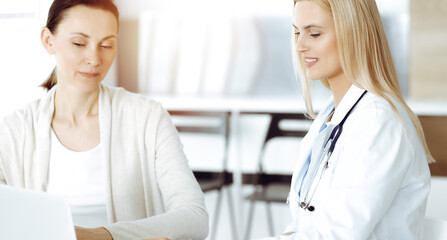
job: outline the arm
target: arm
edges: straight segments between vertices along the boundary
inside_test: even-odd
[[[0,146],[0,184],[6,184],[6,181],[3,168],[4,168],[3,163],[4,165],[3,161],[5,160],[3,160],[4,156],[3,158],[3,154],[2,152],[3,150]],[[1,129],[0,131],[1,133]],[[1,139],[0,141],[1,143]]]
[[[6,124],[3,118],[0,118],[0,160],[0,184],[6,184],[6,181],[4,171],[4,155],[3,151],[5,151],[5,145],[8,141],[6,139],[7,133],[5,133],[4,127]]]
[[[24,111],[17,111],[12,114],[3,117],[0,121],[0,184],[6,184],[24,187],[24,182],[25,177],[23,174],[27,172],[24,168],[23,157],[26,153],[25,150],[31,150],[30,148],[26,148],[25,125],[28,124],[25,120],[25,115]]]
[[[124,222],[119,222],[106,227],[115,239],[134,239],[166,237],[170,239],[205,239],[208,232],[208,215],[204,203],[204,196],[189,167],[179,139],[176,127],[172,124],[169,114],[157,104],[152,111],[151,115],[158,119],[154,121],[148,121],[151,129],[146,131],[146,141],[151,145],[146,147],[149,149],[155,149],[155,162],[153,167],[157,183],[157,187],[160,191],[165,211],[149,218],[134,221]],[[155,135],[155,141],[153,146],[149,139],[153,139]]]
[[[6,184],[6,180],[3,173],[1,161],[2,161],[1,156],[0,158],[0,184]]]
[[[288,236],[294,234],[296,232],[296,228],[297,224],[295,220],[293,220],[292,223],[291,223],[286,227],[281,235],[282,236]]]

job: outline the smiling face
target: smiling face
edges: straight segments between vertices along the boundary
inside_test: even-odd
[[[330,12],[324,9],[314,2],[310,1],[298,1],[295,5],[293,23],[295,32],[296,48],[300,58],[305,60],[306,74],[309,79],[314,80],[324,79],[326,78],[330,81],[335,78],[344,77],[344,74],[341,65],[339,56],[334,21]]]
[[[98,89],[100,82],[104,79],[114,60],[116,53],[117,20],[111,12],[95,8],[78,5],[68,10],[65,14],[64,18],[53,34],[46,28],[42,31],[42,41],[46,49],[50,54],[54,54],[56,58],[58,85],[65,87],[74,87],[83,92],[92,91]]]

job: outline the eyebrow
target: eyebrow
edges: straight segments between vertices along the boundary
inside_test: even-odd
[[[82,36],[86,38],[90,38],[90,36],[84,33],[80,32],[74,32],[70,34],[73,35],[78,35]],[[102,41],[108,39],[112,38],[116,38],[116,35],[111,35],[107,36],[102,39]]]
[[[302,29],[317,28],[321,28],[319,29],[323,28],[319,26],[314,24],[309,24],[311,25],[307,25]],[[292,24],[295,29],[300,29],[298,27],[293,24]]]

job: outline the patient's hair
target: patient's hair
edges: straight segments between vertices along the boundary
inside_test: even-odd
[[[396,70],[394,64],[382,22],[375,0],[294,0],[294,6],[297,2],[304,1],[312,1],[331,13],[334,21],[337,41],[338,50],[342,69],[347,78],[352,84],[376,94],[382,97],[388,102],[399,117],[401,117],[395,105],[390,98],[396,99],[399,104],[403,106],[410,117],[418,133],[420,139],[425,149],[428,162],[433,162],[434,160],[430,153],[426,143],[422,127],[419,120],[404,101],[401,91]],[[312,117],[316,116],[312,107],[311,88],[312,83],[305,75],[305,61],[296,51],[296,38],[295,36],[293,47],[294,51],[293,55],[295,68],[297,76],[300,80],[308,114]],[[327,78],[320,81],[328,88],[330,88]]]
[[[67,11],[71,8],[76,6],[81,5],[89,7],[96,8],[111,12],[115,16],[118,26],[119,24],[119,12],[116,6],[112,0],[54,0],[49,10],[46,27],[49,29],[52,34],[56,34],[59,24],[63,21]],[[46,81],[39,86],[49,90],[57,83],[56,72],[56,66]]]

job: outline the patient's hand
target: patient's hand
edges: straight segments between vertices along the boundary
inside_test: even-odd
[[[109,232],[109,231],[102,227],[98,228],[85,228],[77,226],[75,226],[75,228],[77,240],[113,240],[113,238]]]

